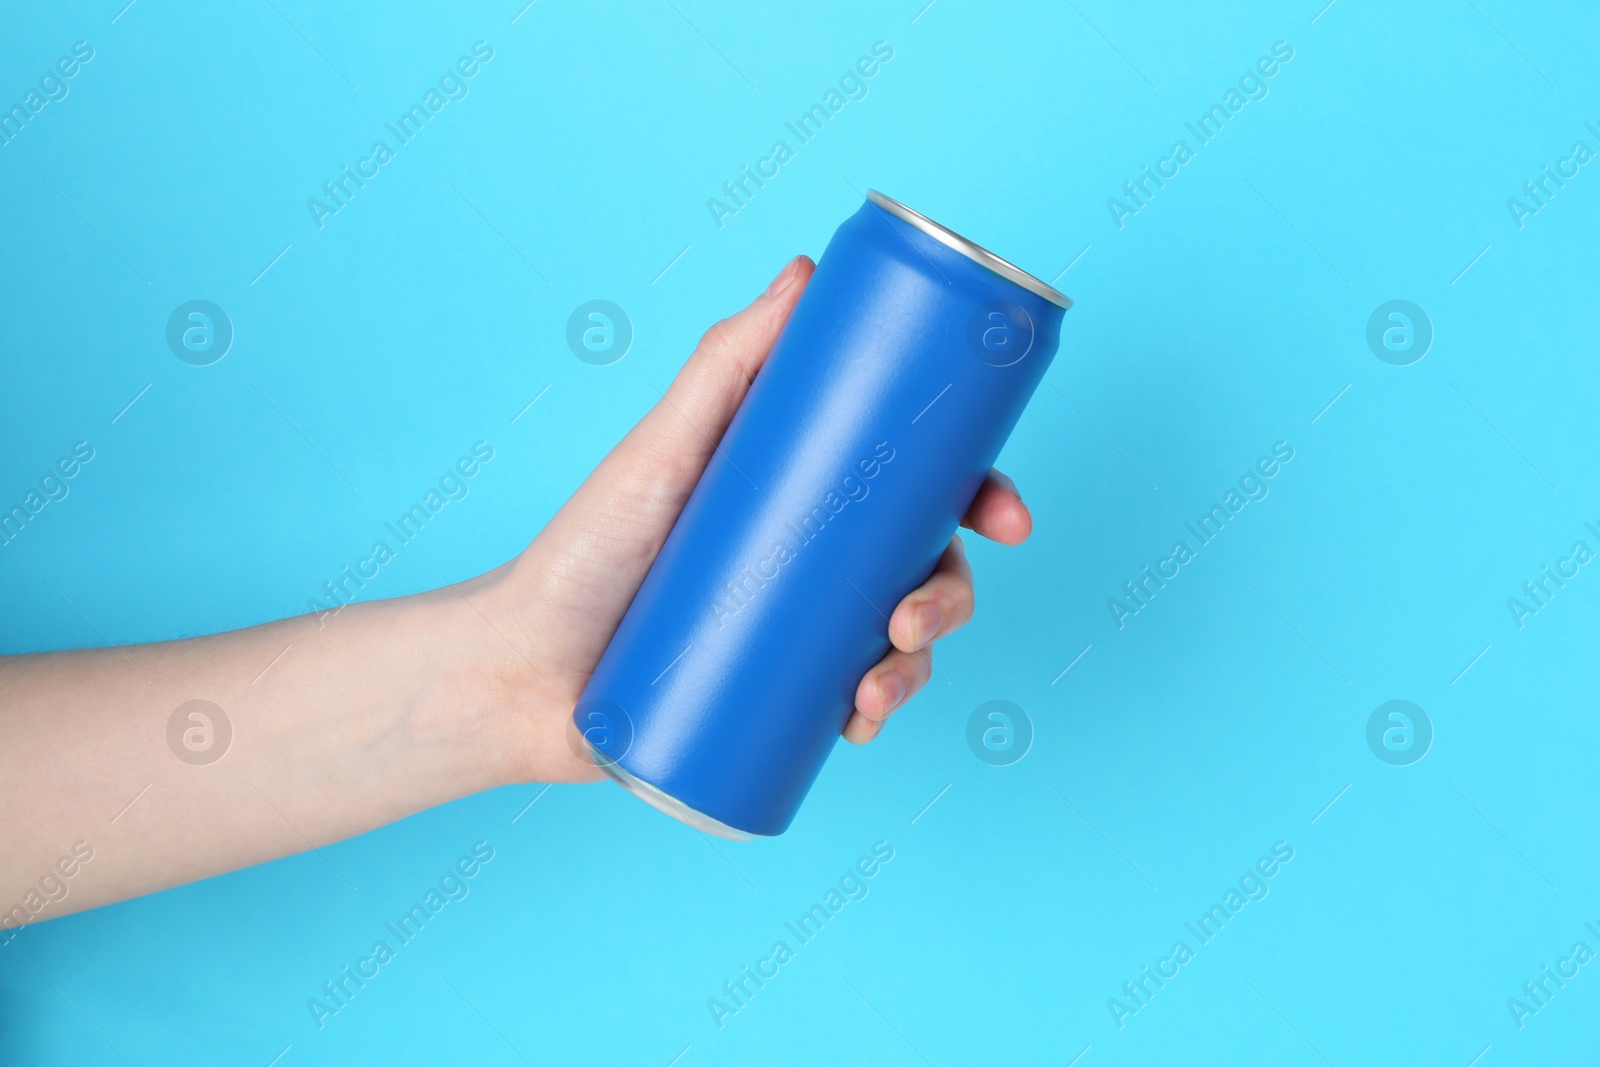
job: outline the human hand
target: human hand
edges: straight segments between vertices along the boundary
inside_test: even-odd
[[[342,839],[452,799],[513,782],[583,782],[601,777],[584,752],[571,718],[576,702],[814,270],[810,260],[799,256],[749,307],[711,328],[664,395],[599,465],[519,557],[486,575],[423,594],[351,604],[326,621],[302,616],[220,634],[149,645],[0,657],[0,808],[15,816],[0,825],[0,849],[16,878],[0,881],[0,899],[14,899],[22,873],[49,868],[64,842],[121,809],[114,844],[96,858],[94,879],[48,910],[46,918],[194,880]],[[861,679],[844,735],[858,744],[877,735],[885,719],[928,681],[932,641],[964,625],[974,610],[971,575],[959,537],[948,547],[928,581],[897,604],[887,628],[894,648]],[[199,696],[227,711],[233,741],[200,773],[171,749],[172,710]],[[1012,545],[1028,536],[1032,520],[1008,479],[991,471],[963,523],[981,535]],[[0,937],[37,917],[24,911]]]
[[[493,685],[510,728],[514,781],[588,781],[601,775],[582,755],[570,717],[577,700],[812,274],[815,265],[803,255],[792,260],[751,305],[711,327],[660,400],[614,448],[518,558],[497,571],[458,587],[514,648],[516,656],[499,656]],[[887,628],[893,648],[862,677],[844,736],[856,744],[874,739],[886,719],[929,681],[932,643],[967,623],[975,605],[971,572],[960,537],[954,538],[928,580],[898,603]],[[1031,517],[1009,478],[992,470],[961,525],[1002,544],[1020,544],[1031,532]]]

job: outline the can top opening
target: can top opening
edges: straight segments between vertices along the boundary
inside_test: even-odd
[[[1017,267],[1013,264],[912,209],[875,190],[869,190],[867,198],[870,202],[987,269],[1064,309],[1070,309],[1073,301],[1050,285]]]

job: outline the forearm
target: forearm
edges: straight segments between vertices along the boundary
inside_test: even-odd
[[[431,594],[347,607],[321,625],[309,616],[183,642],[0,658],[0,909],[7,911],[34,892],[48,903],[30,919],[40,921],[338,841],[434,805],[519,778],[514,709],[507,708],[495,665],[515,653],[461,594],[450,588]],[[169,744],[169,721],[180,706],[197,698],[219,706],[232,728],[225,750],[220,721],[207,742],[205,720],[182,717],[191,743]],[[56,864],[80,841],[94,850],[91,862]],[[69,891],[63,899],[49,902],[46,873]]]

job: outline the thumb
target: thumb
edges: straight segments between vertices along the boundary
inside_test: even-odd
[[[716,447],[775,342],[815,268],[805,255],[791,259],[756,300],[739,312],[713,325],[702,337],[695,350],[657,404],[629,435],[629,440],[650,453],[663,465],[654,474],[688,479],[683,491],[684,500],[715,452]]]
[[[710,327],[661,398],[594,471],[558,516],[593,529],[596,521],[618,541],[632,542],[646,566],[661,546],[703,471],[716,453],[717,446],[816,267],[808,257],[794,257],[760,295],[744,309]]]

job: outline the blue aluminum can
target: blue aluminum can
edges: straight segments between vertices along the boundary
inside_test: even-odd
[[[888,618],[900,600],[929,576],[1055,354],[1067,298],[1036,278],[876,191],[833,235],[788,323],[726,432],[580,698],[573,719],[590,758],[636,795],[691,825],[730,838],[780,834],[788,827],[853,710],[858,681],[889,649]]]

